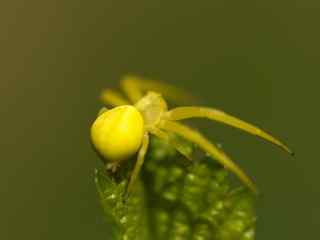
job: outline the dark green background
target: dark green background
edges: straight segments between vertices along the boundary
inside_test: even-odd
[[[258,220],[257,239],[317,239],[320,225],[319,162],[319,66],[320,48],[319,42],[320,4],[317,0],[252,1],[225,0],[209,1],[57,1],[1,1],[0,14],[0,85],[1,93],[0,110],[1,116],[0,207],[0,239],[108,239],[93,181],[93,170],[99,161],[89,145],[89,127],[100,106],[96,97],[104,86],[116,86],[119,78],[129,72],[156,79],[160,79],[185,88],[204,99],[206,105],[216,106],[265,128],[286,141],[296,152],[294,159],[268,144],[230,128],[201,121],[204,131],[214,140],[223,144],[224,148],[254,177],[262,193],[258,202]]]

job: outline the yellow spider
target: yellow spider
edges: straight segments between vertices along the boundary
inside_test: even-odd
[[[179,152],[190,160],[190,156],[186,153],[180,145],[169,137],[168,132],[172,132],[183,137],[197,146],[239,177],[249,188],[256,192],[255,184],[251,180],[240,167],[235,164],[225,153],[200,133],[177,121],[190,118],[206,118],[226,124],[262,138],[280,147],[291,154],[293,153],[287,146],[269,134],[258,128],[252,125],[216,109],[212,108],[197,106],[189,106],[179,107],[169,110],[166,102],[160,93],[169,99],[175,101],[189,99],[188,95],[182,91],[166,84],[154,81],[142,79],[132,76],[127,76],[121,80],[121,87],[128,97],[130,102],[125,99],[121,94],[113,90],[109,89],[104,90],[101,95],[101,99],[105,104],[114,107],[110,110],[103,108],[99,113],[91,128],[91,140],[96,150],[104,159],[107,164],[107,168],[112,169],[114,172],[121,162],[126,160],[138,152],[137,160],[130,178],[127,190],[129,194],[132,190],[133,186],[143,164],[145,155],[148,148],[150,134],[154,135],[168,142]]]

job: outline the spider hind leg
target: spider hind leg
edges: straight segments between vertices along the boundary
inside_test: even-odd
[[[204,151],[208,153],[208,154],[219,162],[226,168],[238,176],[241,181],[250,188],[253,192],[257,193],[256,187],[252,180],[247,176],[241,168],[237,165],[220,149],[212,143],[200,133],[184,125],[177,122],[169,121],[165,121],[163,120],[160,124],[160,128],[177,134],[194,143],[198,146]]]
[[[171,110],[166,113],[166,119],[173,121],[186,119],[191,118],[207,118],[214,121],[220,122],[225,124],[242,130],[248,133],[259,137],[279,147],[292,155],[294,153],[283,143],[268,133],[253,125],[237,118],[217,109],[205,107],[199,107],[191,106],[189,107],[178,107]]]

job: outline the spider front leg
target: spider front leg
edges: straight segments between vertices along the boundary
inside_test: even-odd
[[[222,111],[213,108],[201,107],[194,107],[178,107],[173,109],[169,111],[165,114],[165,119],[173,121],[185,119],[190,118],[207,118],[211,120],[217,121],[242,130],[251,134],[259,137],[267,141],[272,143],[286,151],[291,154],[293,153],[286,145],[271,135],[267,133],[259,128],[235,117],[227,114]]]
[[[120,84],[123,90],[126,94],[132,103],[134,104],[143,97],[143,92],[140,84],[139,83],[137,78],[132,76],[125,76],[120,82]]]
[[[142,166],[143,165],[145,156],[148,148],[149,142],[149,136],[147,132],[146,131],[143,137],[142,144],[142,145],[138,153],[137,161],[136,161],[133,172],[132,173],[129,182],[127,190],[127,194],[130,194],[133,188],[135,182],[138,176]]]
[[[121,81],[121,85],[123,89],[129,97],[131,101],[136,102],[143,97],[144,92],[152,91],[160,93],[164,95],[168,99],[176,103],[192,103],[196,102],[196,98],[185,91],[165,83],[148,79],[144,79],[130,75],[125,77]]]
[[[194,143],[199,146],[202,150],[206,152],[219,162],[225,167],[237,175],[253,192],[258,193],[254,183],[251,180],[244,172],[241,168],[234,163],[226,154],[198,132],[182,124],[176,122],[164,120],[160,122],[159,127],[163,129],[177,134]]]
[[[109,105],[113,107],[124,105],[130,105],[130,104],[122,95],[122,94],[114,90],[110,89],[106,89],[104,90],[103,90],[100,96],[101,101],[105,104],[103,105]]]
[[[157,128],[154,128],[150,130],[150,133],[161,139],[174,147],[174,149],[182,155],[189,160],[192,160],[190,153],[186,152],[184,148],[176,141],[170,138],[170,136],[165,132]]]

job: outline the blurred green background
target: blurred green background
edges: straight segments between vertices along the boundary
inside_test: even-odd
[[[168,82],[188,89],[203,99],[206,105],[215,106],[269,130],[289,144],[297,154],[293,158],[268,144],[230,128],[197,120],[211,139],[221,143],[227,152],[254,177],[261,192],[258,202],[258,216],[257,239],[317,239],[320,224],[319,155],[318,149],[319,119],[320,36],[319,32],[320,16],[320,2],[315,0],[223,1],[67,1],[1,1],[0,22],[1,156],[0,188],[1,192],[0,239],[108,239],[93,180],[93,172],[98,160],[89,143],[89,127],[100,106],[96,96],[103,87],[117,86],[118,79],[128,72]]]

